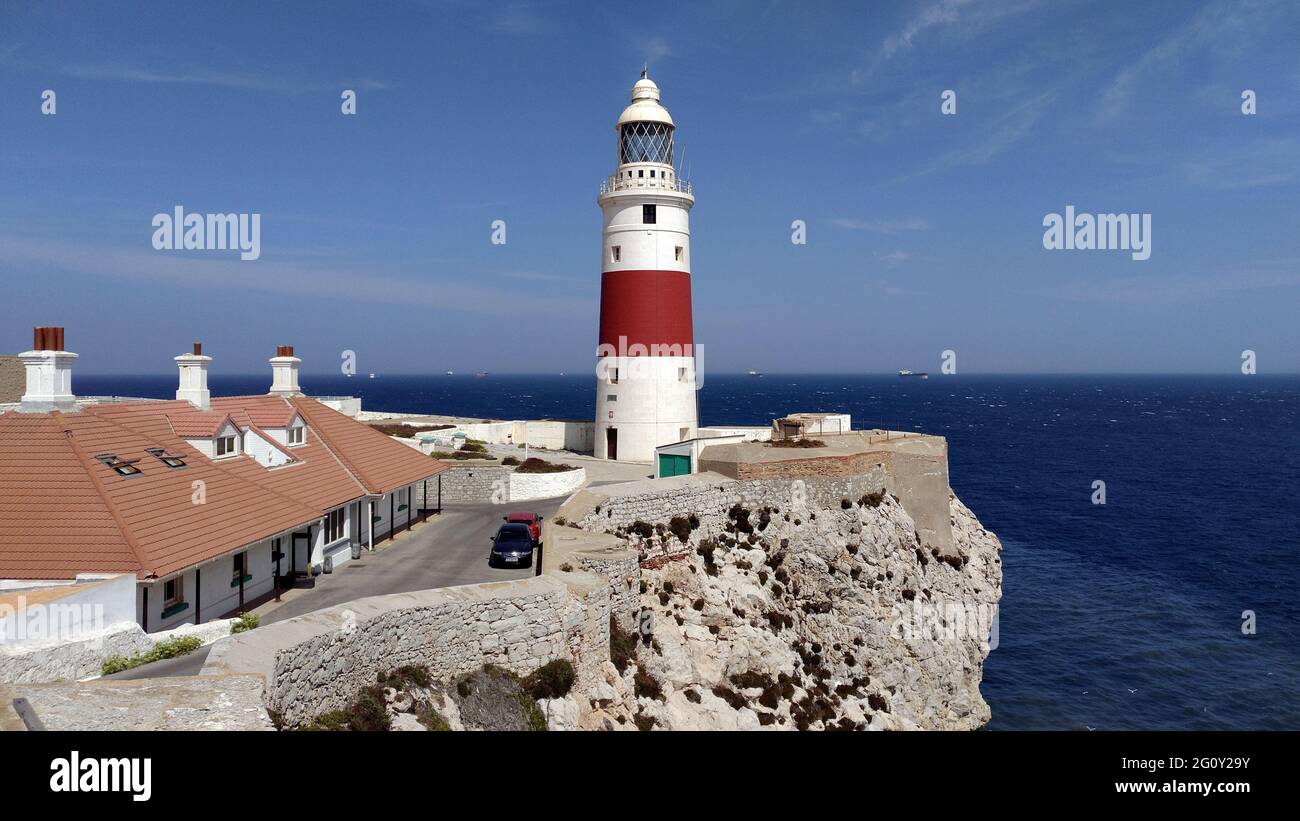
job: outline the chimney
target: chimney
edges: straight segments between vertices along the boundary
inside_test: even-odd
[[[273,373],[273,383],[269,392],[273,395],[286,396],[295,396],[302,395],[298,382],[298,370],[301,360],[294,356],[293,346],[281,345],[276,348],[276,356],[269,360]]]
[[[53,410],[76,411],[76,402],[71,387],[71,370],[77,354],[64,351],[64,331],[63,327],[37,326],[34,330],[33,350],[18,354],[26,369],[26,390],[21,399],[19,411],[32,413],[47,412]]]
[[[179,384],[175,399],[188,401],[197,408],[207,410],[210,406],[210,396],[207,372],[211,357],[202,355],[202,343],[194,342],[192,353],[174,357],[179,369]]]

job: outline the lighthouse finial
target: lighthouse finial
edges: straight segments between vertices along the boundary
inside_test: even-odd
[[[647,79],[648,75],[648,64],[643,64],[643,70],[641,74],[641,79]]]

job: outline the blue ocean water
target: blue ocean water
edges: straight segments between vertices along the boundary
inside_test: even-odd
[[[987,661],[982,692],[993,708],[992,729],[1300,729],[1300,445],[1300,376],[933,376],[927,380],[880,376],[709,376],[699,396],[702,424],[767,424],[776,416],[799,410],[849,412],[856,422],[941,434],[949,439],[951,485],[1004,545],[1004,594],[1000,617],[1000,644]],[[592,376],[302,377],[307,393],[361,395],[366,409],[440,413],[476,417],[591,418],[595,410]],[[77,393],[167,397],[174,395],[174,377],[77,377]],[[214,394],[265,393],[268,375],[211,378]],[[1106,482],[1106,505],[1092,505],[1093,480]],[[1242,635],[1243,610],[1255,613],[1256,634]]]

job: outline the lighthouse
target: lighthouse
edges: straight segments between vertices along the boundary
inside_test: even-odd
[[[633,461],[651,461],[656,447],[693,438],[698,430],[696,391],[696,352],[692,327],[689,212],[695,201],[690,184],[680,179],[674,164],[674,121],[660,101],[660,88],[643,73],[631,91],[631,101],[617,120],[618,165],[601,186],[598,202],[603,212],[602,264],[594,453],[599,458]]]

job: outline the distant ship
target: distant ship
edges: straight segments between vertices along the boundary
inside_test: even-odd
[[[372,379],[376,378],[376,374],[374,373],[370,373],[369,376],[370,379]]]
[[[445,372],[447,374],[446,375],[450,376],[454,375],[454,371],[449,370]]]
[[[749,370],[748,375],[752,377],[759,377],[763,376],[762,372],[755,370]]]
[[[474,375],[478,378],[484,378],[490,375],[486,372],[479,372]]]
[[[906,369],[902,369],[898,371],[898,376],[903,377],[915,377],[923,379],[928,379],[928,373],[924,372],[916,373]]]

